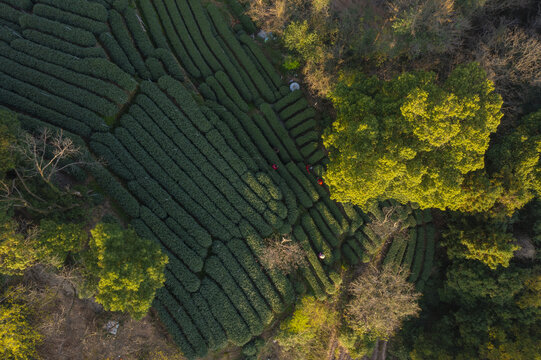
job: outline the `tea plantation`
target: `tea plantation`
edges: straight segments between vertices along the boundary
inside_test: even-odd
[[[44,127],[60,128],[89,149],[88,156],[102,160],[103,166],[93,166],[91,175],[126,215],[139,235],[159,242],[169,257],[165,287],[158,292],[154,305],[169,332],[188,358],[198,358],[232,343],[241,346],[262,333],[266,326],[295,302],[297,294],[310,292],[321,298],[336,291],[342,258],[351,264],[369,260],[383,246],[364,224],[369,218],[354,207],[337,205],[317,179],[327,159],[319,141],[316,113],[299,90],[292,92],[249,34],[256,29],[248,18],[241,16],[241,25],[230,28],[231,17],[226,8],[196,0],[140,0],[136,4],[123,0],[0,0],[0,106],[17,112],[23,126],[31,131]],[[410,280],[424,283],[430,274],[434,245],[434,231],[429,213],[405,207],[402,215],[410,224],[411,241],[394,241],[384,261],[406,265],[412,272]],[[276,234],[291,234],[307,253],[307,265],[301,269],[302,278],[263,269],[258,261],[264,247],[263,238]],[[307,172],[307,163],[315,168]]]

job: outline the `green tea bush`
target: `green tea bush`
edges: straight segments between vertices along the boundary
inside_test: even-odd
[[[280,139],[288,153],[294,161],[301,161],[302,159],[301,155],[298,150],[294,142],[289,135],[287,131],[283,126],[280,120],[279,120],[271,106],[265,103],[260,106],[260,109],[265,116],[268,122],[279,139]]]
[[[174,319],[171,314],[161,302],[157,297],[153,302],[153,306],[156,310],[169,334],[170,334],[175,343],[179,345],[182,350],[183,355],[190,359],[194,359],[198,356],[195,351],[187,340],[185,336]]]
[[[109,23],[111,27],[112,33],[125,54],[141,78],[146,79],[150,79],[150,74],[144,63],[144,59],[134,45],[131,34],[126,27],[122,15],[118,12],[114,10],[109,10]]]
[[[303,97],[297,101],[279,112],[280,117],[285,121],[308,107],[308,103],[306,99]]]
[[[55,36],[58,38],[73,44],[85,47],[91,47],[95,46],[97,42],[95,37],[91,32],[75,27],[70,27],[60,22],[51,20],[35,15],[24,15],[19,18],[19,23],[23,29],[35,29]]]
[[[39,90],[30,88],[21,88],[23,83],[0,73],[0,81],[4,87],[0,89],[0,99],[2,104],[9,105],[14,108],[23,110],[27,113],[45,120],[50,124],[61,127],[81,136],[88,136],[91,132],[90,127],[83,123],[73,119],[63,114],[45,107],[18,94],[28,94],[27,96],[35,98],[29,95],[39,94]]]
[[[184,69],[192,76],[196,78],[201,77],[201,72],[192,60],[180,39],[172,22],[163,1],[154,1],[153,3],[157,12],[165,33],[171,45],[173,51],[182,63]]]
[[[331,246],[336,247],[339,245],[339,241],[336,235],[332,233],[331,229],[323,219],[319,212],[313,206],[309,211],[311,217],[319,231],[322,233],[323,237]]]
[[[239,36],[239,40],[248,47],[259,63],[264,70],[266,74],[271,80],[273,85],[278,88],[282,85],[282,81],[277,71],[276,70],[265,56],[254,40],[248,35],[244,34],[244,35]]]
[[[206,260],[205,267],[205,271],[215,282],[220,284],[220,286],[246,323],[252,335],[256,336],[261,334],[263,330],[263,324],[251,306],[248,300],[235,282],[233,278],[223,265],[221,261],[215,256],[212,256]]]
[[[167,291],[161,291],[157,293],[157,297],[161,304],[163,304],[177,324],[182,331],[189,343],[192,345],[197,357],[205,356],[208,350],[204,340],[191,320],[190,316],[185,311],[175,298]]]
[[[301,171],[299,164],[299,166],[292,162],[285,164],[288,170],[294,177],[302,187],[305,192],[309,195],[312,202],[316,203],[320,198],[319,194],[314,186],[307,177],[305,172]]]
[[[133,76],[136,74],[134,66],[130,62],[127,56],[124,51],[116,40],[111,33],[102,33],[99,38],[101,44],[106,50],[114,63],[119,66],[122,70]]]
[[[228,76],[222,71],[218,71],[215,75],[215,79],[219,82],[231,100],[238,106],[240,110],[244,112],[248,112],[249,110],[248,104],[244,101],[234,85],[230,80]]]
[[[198,26],[190,9],[189,4],[185,1],[181,1],[175,0],[176,4],[185,25],[194,43],[197,47],[205,61],[206,61],[212,70],[215,73],[223,69],[220,64],[208,47],[202,36],[201,32]]]
[[[156,81],[161,77],[166,75],[166,71],[161,62],[157,59],[153,57],[150,57],[145,60],[145,65],[147,69],[148,69],[152,80]]]
[[[212,248],[213,253],[219,257],[222,263],[244,293],[252,306],[257,313],[264,325],[268,325],[272,320],[273,316],[271,308],[267,304],[254,285],[245,271],[241,267],[235,257],[225,245],[219,241],[214,241]],[[275,306],[279,307],[279,298],[277,298],[278,302]]]
[[[290,92],[288,88],[288,93],[275,103],[274,103],[273,107],[275,111],[279,112],[283,110],[300,99],[301,99],[303,95],[302,91],[296,91]]]
[[[312,219],[307,212],[302,217],[301,222],[303,227],[307,234],[314,248],[314,251],[323,253],[325,257],[323,261],[327,264],[331,264],[333,261],[332,256],[332,252],[331,248],[318,230]]]
[[[200,71],[202,76],[205,77],[211,76],[213,72],[205,60],[205,59],[194,42],[184,22],[179,13],[175,0],[159,0],[154,3],[156,4],[162,2],[166,5],[167,13],[176,29],[178,36],[183,42],[188,53],[194,63]]]
[[[36,15],[65,24],[80,28],[91,32],[96,35],[98,35],[109,30],[108,25],[104,22],[95,20],[66,11],[57,8],[42,4],[36,4],[33,8],[33,13]]]
[[[416,244],[419,238],[424,238],[424,228],[420,227],[416,229],[414,228],[410,229],[409,237],[408,242],[407,248],[405,256],[403,260],[402,267],[410,271],[412,265],[417,246]]]
[[[320,149],[319,149],[312,155],[307,159],[308,163],[315,164],[319,163],[321,160],[326,159],[325,153]]]
[[[290,130],[290,135],[294,138],[296,138],[306,132],[310,130],[312,130],[316,127],[316,123],[315,119],[312,118],[302,123],[294,128]],[[314,163],[316,162],[311,162]]]
[[[223,329],[214,316],[213,316],[207,301],[200,293],[196,293],[192,295],[194,300],[194,304],[196,305],[209,327],[211,335],[209,339],[209,349],[213,351],[219,350],[223,348],[227,345],[228,341],[227,335]]]
[[[86,17],[102,22],[107,22],[107,10],[102,6],[96,3],[83,0],[71,0],[68,2],[61,0],[40,0],[40,3],[44,3],[66,11],[68,11],[81,16]]]
[[[218,286],[208,278],[203,278],[200,292],[207,301],[211,311],[214,316],[223,327],[230,341],[237,346],[241,346],[248,342],[251,338],[251,334],[248,328],[233,306],[230,301]]]
[[[185,242],[188,247],[189,247],[202,258],[206,257],[208,253],[207,249],[211,244],[206,237],[201,237],[196,239],[191,236],[180,226],[178,222],[173,219],[174,218],[168,217],[165,221],[168,227],[181,239]]]
[[[169,49],[169,45],[166,37],[163,32],[162,25],[160,24],[160,20],[152,2],[143,0],[137,1],[138,7],[142,14],[145,21],[145,25],[148,26],[149,32],[157,48]]]
[[[309,143],[301,148],[301,151],[300,149],[303,158],[309,158],[311,154],[313,154],[318,148],[318,143],[314,142],[310,143]]]
[[[22,36],[26,39],[53,49],[67,53],[78,58],[98,58],[96,57],[106,58],[107,56],[101,47],[83,47],[69,42],[36,29],[27,29],[22,31]]]
[[[147,58],[153,55],[154,51],[154,47],[149,38],[143,26],[139,21],[138,16],[135,9],[128,7],[122,13],[128,31],[133,39],[143,58]]]
[[[298,146],[311,145],[309,144],[314,143],[316,144],[315,148],[317,148],[317,143],[319,140],[319,135],[317,131],[309,131],[303,135],[296,138],[295,141]]]

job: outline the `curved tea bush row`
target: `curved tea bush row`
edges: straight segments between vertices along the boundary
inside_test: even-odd
[[[197,47],[194,43],[178,11],[175,0],[158,0],[153,2],[159,8],[161,5],[167,11],[167,15],[175,28],[176,36],[181,40],[188,55],[201,73],[204,78],[212,74],[212,71],[205,61],[205,60]],[[163,12],[159,15],[163,17]],[[172,32],[170,36],[175,36]]]
[[[211,256],[206,260],[205,267],[205,271],[223,290],[248,326],[251,333],[254,336],[260,335],[263,330],[263,324],[245,296],[234,280],[230,273],[225,268],[220,260],[215,256]]]
[[[294,302],[295,295],[293,287],[289,279],[280,272],[276,270],[272,270],[267,272],[273,284],[280,294],[285,304],[290,304]],[[252,251],[258,258],[262,255],[263,247],[263,239],[258,235],[256,230],[245,220],[242,220],[240,226],[242,234]]]
[[[275,87],[272,81],[267,74],[255,56],[252,52],[249,47],[242,43],[241,46],[250,60],[255,66],[258,72],[262,77],[263,79],[269,86],[273,92],[275,98],[281,97],[279,90]],[[259,104],[264,103],[263,99],[257,99],[255,102]],[[237,33],[237,38],[241,34],[247,35],[243,31]]]
[[[207,354],[208,349],[204,340],[197,330],[197,329],[179,302],[171,295],[169,291],[159,290],[156,295],[160,303],[164,305],[184,334],[187,340],[193,348],[198,358]]]
[[[295,139],[295,141],[298,146],[302,146],[306,145],[307,146],[313,143],[315,143],[315,148],[317,148],[319,139],[319,135],[317,131],[310,131],[300,136]]]
[[[302,217],[301,222],[302,226],[308,235],[311,242],[313,246],[315,252],[321,252],[325,257],[323,261],[327,264],[331,264],[333,261],[332,250],[331,248],[318,229],[309,214],[305,213]]]
[[[308,107],[308,103],[306,99],[302,97],[294,103],[288,106],[279,112],[280,118],[281,118],[285,121],[290,118],[294,115],[300,112]]]
[[[224,293],[219,288],[214,282],[207,278],[203,278],[200,291],[202,295],[207,301],[213,315],[222,326],[231,342],[237,346],[241,346],[248,342],[251,338],[251,333],[247,326]]]
[[[6,101],[5,104],[13,104],[22,111],[30,113],[39,118],[43,118],[55,125],[65,128],[74,133],[80,135],[88,131],[85,127],[83,128],[78,121],[72,119],[79,119],[88,127],[96,131],[106,131],[108,127],[103,120],[94,113],[69,101],[46,92],[42,89],[10,76],[4,72],[13,72],[12,68],[0,67],[1,85],[3,89],[13,92],[27,99],[33,99],[26,101],[18,97]],[[38,109],[42,109],[46,108],[62,114],[59,119],[55,119],[50,111],[45,109],[42,115]],[[29,72],[25,74],[19,74],[21,77],[28,76]],[[6,59],[6,63],[14,64]]]
[[[72,103],[76,106],[81,106],[81,109],[86,109],[89,118],[94,118],[95,123],[104,123],[99,117],[89,111],[94,112],[103,116],[113,116],[118,110],[117,106],[111,102],[90,92],[46,74],[29,66],[23,65],[6,57],[0,57],[0,67],[8,69],[13,76],[20,80],[49,92]],[[17,58],[16,53],[10,52],[11,57]],[[6,56],[7,52],[3,52],[0,56]],[[29,64],[29,61],[20,61],[25,63]],[[39,66],[35,62],[31,65]]]
[[[294,142],[276,115],[274,111],[271,106],[265,103],[260,106],[260,109],[265,116],[272,129],[277,136],[283,144],[286,150],[293,160],[297,162],[302,160],[302,157]]]
[[[109,30],[107,24],[103,21],[98,21],[78,15],[72,12],[63,10],[58,8],[42,4],[36,4],[33,8],[33,12],[35,15],[65,24],[80,28],[91,32],[96,35],[98,35]]]
[[[70,54],[79,58],[93,58],[100,57],[105,58],[107,57],[103,49],[99,47],[86,47],[77,45],[36,29],[27,29],[22,31],[23,37],[36,43]]]
[[[70,131],[81,136],[89,136],[91,132],[90,127],[83,123],[64,115],[64,114],[43,106],[28,99],[27,97],[34,98],[34,95],[41,95],[48,99],[53,97],[50,95],[41,94],[38,90],[32,89],[21,89],[21,84],[15,79],[11,78],[0,72],[0,103],[15,109],[19,109],[51,124]]]
[[[408,242],[408,244],[404,258],[401,265],[402,267],[407,269],[411,269],[417,245],[417,241],[424,238],[424,228],[420,227],[410,230],[410,236]]]
[[[97,79],[93,77],[74,72],[61,66],[55,65],[33,57],[27,54],[14,50],[10,47],[0,45],[1,50],[3,55],[14,61],[18,64],[26,66],[34,70],[39,71],[54,77],[56,82],[61,84],[59,79],[69,84],[64,86],[73,86],[85,89],[87,91],[91,92],[89,98],[85,99],[92,103],[92,99],[99,97],[105,97],[112,102],[118,105],[125,104],[128,100],[128,94],[113,84]],[[45,84],[52,86],[50,81]],[[111,106],[105,103],[103,106]],[[113,111],[117,112],[116,106]],[[61,87],[60,91],[65,90]]]
[[[191,11],[188,3],[184,0],[175,0],[178,9],[185,25],[190,35],[201,54],[214,73],[215,72],[222,70],[222,67],[218,61],[208,47],[202,36],[201,32],[197,24]]]
[[[68,11],[78,15],[96,20],[96,21],[105,22],[107,21],[107,10],[102,6],[98,4],[83,0],[71,0],[68,2],[64,0],[39,0],[40,3],[44,3],[66,11]]]
[[[208,252],[207,248],[211,245],[211,241],[206,241],[206,238],[202,237],[195,239],[186,232],[179,224],[179,223],[172,218],[168,217],[165,222],[170,229],[195,252],[201,257],[204,258],[207,256]]]
[[[120,69],[116,64],[101,58],[79,59],[69,54],[40,45],[24,39],[18,39],[11,42],[10,46],[14,49],[48,62],[70,69],[78,73],[85,74],[104,81],[111,82],[128,92],[133,92],[137,86],[137,82],[128,74]]]
[[[140,207],[136,199],[106,170],[100,165],[97,164],[91,167],[91,173],[98,184],[122,209],[127,215],[133,218],[139,217]]]
[[[321,264],[319,259],[310,246],[306,232],[299,226],[295,226],[293,232],[295,238],[297,242],[301,244],[306,254],[307,259],[309,263],[314,271],[318,279],[321,283],[326,293],[331,294],[335,292],[335,287],[331,283],[328,278]]]
[[[141,104],[153,118],[154,122],[140,123],[147,128],[153,136],[157,138],[162,146],[167,145],[171,154],[175,154],[174,158],[178,161],[177,163],[182,166],[193,179],[198,179],[198,181],[220,209],[231,219],[236,222],[240,220],[241,216],[235,209],[237,203],[235,193],[228,182],[222,177],[218,175],[215,169],[206,162],[197,162],[199,159],[193,157],[187,158],[183,152],[179,151],[179,148],[193,147],[188,140],[165,116],[148,97],[141,95],[136,99],[136,103]],[[194,158],[196,162],[191,162]],[[197,163],[198,166],[193,165]]]
[[[71,27],[59,22],[51,20],[35,15],[24,15],[19,18],[19,23],[23,29],[35,29],[54,36],[70,43],[84,47],[92,47],[96,45],[97,41],[95,37],[91,32],[75,27]]]
[[[141,12],[145,21],[145,25],[148,26],[148,30],[157,48],[170,49],[170,48],[165,35],[157,13],[152,2],[144,0],[137,1],[138,8]]]
[[[156,309],[156,310],[168,332],[171,336],[176,344],[178,344],[182,350],[184,356],[185,356],[189,359],[194,359],[198,356],[195,351],[184,335],[175,321],[171,314],[158,298],[155,298],[152,306]],[[157,294],[163,291],[162,289],[157,290]]]
[[[286,120],[285,121],[285,125],[288,130],[290,130],[301,124],[306,121],[313,118],[315,116],[316,112],[315,108],[310,107],[295,115]]]
[[[323,236],[323,237],[332,247],[336,247],[339,245],[339,241],[336,235],[332,233],[332,232],[321,216],[319,212],[315,208],[311,208],[309,211],[311,217],[316,226]]]
[[[218,241],[214,241],[212,248],[213,253],[219,257],[222,263],[244,293],[252,306],[265,326],[271,323],[273,316],[271,308],[274,309],[279,309],[280,305],[280,300],[276,293],[271,293],[269,297],[273,301],[270,307],[261,296],[245,271],[241,267],[237,260],[225,245]]]
[[[112,33],[128,59],[130,63],[135,69],[140,77],[146,79],[150,78],[150,74],[145,65],[144,60],[139,52],[134,45],[129,31],[121,14],[115,10],[109,10],[109,23],[111,27]]]
[[[165,33],[173,51],[181,62],[184,68],[193,77],[197,78],[201,76],[201,71],[195,65],[177,34],[176,29],[168,14],[168,11],[162,1],[153,1],[153,3],[157,12]],[[155,43],[162,35],[160,34],[152,34],[155,39]]]
[[[423,263],[426,247],[426,239],[425,241],[426,229],[421,227],[418,231],[418,236],[416,244],[415,253],[412,267],[411,268],[411,272],[410,276],[408,280],[412,282],[416,282],[420,274]]]
[[[207,8],[209,14],[219,34],[236,56],[237,60],[241,63],[260,93],[267,101],[274,102],[275,100],[273,92],[257,70],[254,64],[250,60],[241,45],[227,26],[222,15],[214,4],[210,3]]]
[[[248,104],[244,101],[232,82],[230,80],[228,76],[222,71],[218,71],[215,75],[215,79],[218,81],[229,97],[239,108],[242,112],[248,112],[249,110]]]
[[[273,107],[275,111],[279,112],[286,108],[288,106],[294,103],[300,99],[301,99],[303,95],[302,91],[298,90],[290,92],[288,88],[288,94],[283,97],[273,104]]]
[[[287,169],[291,173],[301,186],[303,190],[307,193],[313,203],[315,203],[319,200],[320,196],[317,190],[314,186],[310,179],[306,176],[306,172],[301,171],[302,165],[297,165],[291,161],[290,163],[286,164]]]
[[[133,76],[135,76],[136,72],[135,68],[130,62],[127,56],[117,41],[111,33],[104,33],[99,36],[100,43],[107,52],[111,58],[113,62],[117,65],[124,71]]]
[[[250,36],[244,34],[239,36],[239,40],[248,47],[257,60],[261,66],[265,71],[266,75],[272,80],[272,84],[277,88],[278,88],[282,85],[282,81],[276,70],[265,56],[261,50]]]
[[[167,217],[167,214],[160,204],[152,197],[140,183],[136,181],[129,181],[127,186],[131,194],[135,196],[139,201],[141,203],[148,207],[157,217],[163,220]],[[100,145],[98,142],[94,144]]]
[[[296,138],[308,131],[313,130],[316,126],[317,124],[315,119],[312,118],[306,121],[305,121],[299,125],[290,130],[289,132],[292,137]],[[316,162],[311,162],[314,163]]]
[[[259,114],[255,114],[252,116],[262,135],[264,135],[270,146],[272,146],[273,151],[277,153],[278,156],[282,162],[286,163],[291,161],[290,155],[286,148],[283,145],[278,136],[277,136],[269,125],[269,123],[264,117]]]

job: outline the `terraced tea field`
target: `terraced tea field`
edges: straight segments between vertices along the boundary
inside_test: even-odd
[[[257,44],[243,29],[230,27],[230,16],[224,8],[194,0],[140,0],[136,7],[124,0],[0,0],[0,105],[17,112],[23,126],[32,131],[46,126],[62,129],[77,141],[88,146],[90,156],[104,160],[105,166],[92,167],[92,176],[129,218],[139,235],[158,241],[170,259],[166,272],[166,286],[159,291],[154,306],[171,334],[188,358],[201,357],[230,343],[241,346],[262,333],[272,320],[295,302],[296,294],[309,291],[322,298],[337,290],[342,252],[351,264],[370,257],[377,247],[363,223],[368,219],[357,209],[346,205],[345,212],[333,202],[315,174],[327,161],[321,148],[314,110],[299,91],[291,92]],[[308,265],[301,269],[302,280],[264,269],[258,264],[266,236],[291,233],[308,254]],[[424,226],[411,229],[415,241],[392,244],[387,261],[400,262],[412,267],[412,281],[429,278],[433,248],[433,228]],[[411,225],[429,223],[430,218],[413,219]],[[252,32],[253,23],[243,17],[245,28]],[[306,170],[307,163],[314,166],[312,173]]]

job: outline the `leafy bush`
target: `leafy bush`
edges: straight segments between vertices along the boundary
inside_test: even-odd
[[[89,19],[87,15],[82,16],[50,6],[42,4],[36,4],[33,8],[33,13],[39,16],[70,25],[89,31],[97,35],[108,31],[107,24],[103,21],[98,21],[91,19]]]

